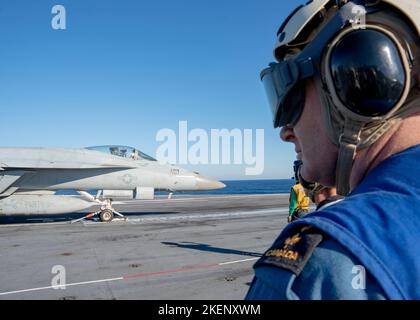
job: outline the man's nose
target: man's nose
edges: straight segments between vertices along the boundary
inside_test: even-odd
[[[293,142],[295,138],[294,131],[293,132],[293,127],[284,126],[283,128],[282,126],[280,133],[280,137],[283,141],[288,142]]]

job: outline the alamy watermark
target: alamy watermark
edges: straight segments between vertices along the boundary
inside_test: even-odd
[[[51,21],[51,25],[54,30],[65,30],[66,28],[66,10],[64,6],[62,5],[54,5],[51,10],[51,13],[55,15],[52,19]]]
[[[57,290],[60,289],[66,289],[66,270],[64,266],[62,265],[54,265],[52,268],[51,273],[55,275],[54,276],[51,281],[51,284],[52,288]]]
[[[360,265],[354,265],[352,269],[352,274],[356,274],[355,275],[352,280],[352,288],[356,290],[365,290],[366,288],[366,271],[364,267]]]
[[[156,135],[156,141],[162,142],[156,152],[156,158],[161,163],[165,163],[190,164],[195,165],[199,164],[234,165],[247,165],[245,172],[246,175],[259,175],[263,173],[264,169],[264,129],[255,129],[255,141],[253,129],[211,129],[210,132],[200,128],[195,128],[189,131],[187,121],[179,121],[178,133],[172,129],[166,128],[159,130]]]
[[[352,13],[354,16],[351,20],[352,28],[355,29],[366,29],[366,16],[367,12],[365,7],[361,5],[357,5],[352,8]]]

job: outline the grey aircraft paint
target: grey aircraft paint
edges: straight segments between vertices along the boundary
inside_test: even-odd
[[[134,148],[121,146],[103,146],[83,149],[37,148],[0,148],[0,214],[47,214],[72,212],[85,209],[98,203],[96,198],[87,196],[86,190],[101,190],[102,198],[113,197],[120,195],[137,199],[154,199],[154,191],[161,190],[171,192],[209,190],[223,188],[225,184],[172,165],[160,164],[155,160]],[[55,191],[65,189],[80,191],[82,197],[61,196],[53,195]]]

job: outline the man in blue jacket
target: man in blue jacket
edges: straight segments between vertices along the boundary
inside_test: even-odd
[[[343,201],[310,214],[288,225],[255,265],[255,275],[246,299],[420,299],[420,246],[420,93],[420,0],[353,1],[313,0],[295,10],[280,27],[274,53],[277,62],[262,71],[261,75],[273,113],[274,127],[281,127],[281,140],[295,144],[298,159],[303,161],[300,174],[307,181],[316,182],[328,187],[336,186],[339,194],[347,197]]]

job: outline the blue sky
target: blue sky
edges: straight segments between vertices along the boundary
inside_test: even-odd
[[[302,1],[258,0],[157,0],[152,1],[106,0],[37,1],[29,0],[0,0],[0,102],[1,118],[0,133],[3,146],[79,147],[108,144],[132,145],[153,156],[161,142],[155,141],[156,133],[164,127],[178,131],[178,121],[187,120],[189,128],[218,129],[265,129],[265,171],[260,176],[245,176],[244,165],[183,165],[218,179],[251,179],[290,178],[292,174],[292,163],[295,158],[293,145],[279,142],[278,131],[272,128],[270,115],[263,89],[259,80],[259,73],[271,60],[276,31],[283,20]],[[52,7],[58,3],[66,8],[66,30],[55,30],[51,27]]]

